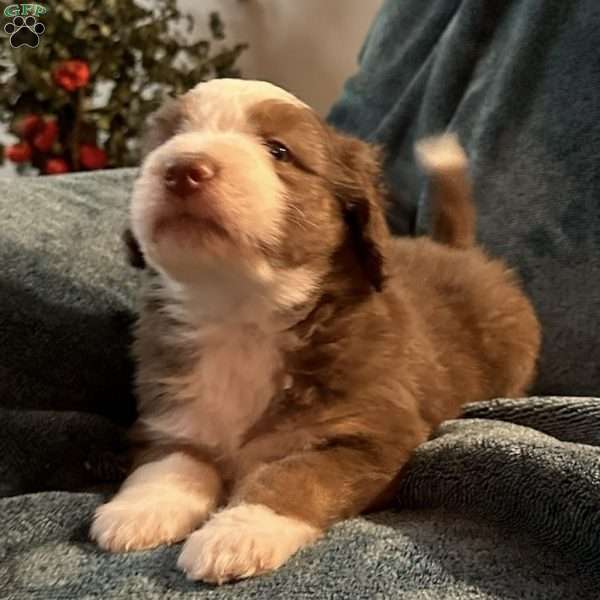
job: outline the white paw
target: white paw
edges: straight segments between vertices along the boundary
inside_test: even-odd
[[[148,486],[148,489],[140,488],[125,491],[118,494],[112,501],[99,507],[95,513],[90,535],[102,548],[114,552],[147,549],[163,544],[169,544],[183,540],[191,532],[204,522],[215,505],[209,498],[193,496],[174,490],[165,495],[165,490]]]
[[[184,571],[189,579],[201,579],[208,582],[219,584],[228,581],[248,577],[276,569],[300,548],[319,538],[320,530],[302,521],[279,515],[263,505],[241,505],[218,512],[204,527],[190,536],[184,546],[178,560],[178,567]]]
[[[201,524],[215,508],[221,485],[219,477],[213,467],[197,461],[185,453],[175,452],[153,462],[146,463],[139,467],[127,478],[118,494],[109,502],[96,510],[90,536],[103,548],[114,552],[152,548],[162,544],[180,541]]]

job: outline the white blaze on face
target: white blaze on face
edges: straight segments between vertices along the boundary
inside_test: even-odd
[[[135,184],[131,208],[132,228],[150,264],[162,271],[174,274],[195,271],[203,264],[209,268],[215,268],[214,259],[218,259],[218,269],[230,260],[234,263],[243,256],[247,259],[248,249],[276,243],[281,235],[285,206],[285,188],[274,169],[272,159],[248,119],[249,111],[264,100],[281,100],[301,106],[306,106],[289,93],[267,82],[223,79],[199,84],[181,98],[183,119],[178,133],[150,153],[142,165],[141,173]],[[202,152],[215,162],[218,172],[208,183],[202,197],[187,200],[186,209],[193,215],[195,210],[212,212],[227,235],[224,239],[190,220],[183,228],[157,230],[158,225],[173,215],[174,203],[164,191],[163,180],[165,165],[181,156]],[[251,268],[265,271],[265,265],[257,264]]]
[[[290,93],[270,83],[263,81],[251,81],[236,79],[216,79],[208,82],[200,83],[185,95],[194,104],[193,115],[189,118],[198,125],[208,127],[214,126],[220,129],[236,129],[244,126],[246,114],[251,107],[265,100],[278,100],[291,103],[299,107],[307,108],[307,105]]]

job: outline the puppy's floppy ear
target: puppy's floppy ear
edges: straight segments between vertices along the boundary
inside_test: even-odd
[[[335,189],[348,230],[348,237],[360,266],[368,282],[378,292],[382,290],[385,279],[385,248],[390,238],[390,234],[385,218],[385,203],[386,193],[381,177],[381,169],[378,149],[360,140],[335,133],[333,137],[334,151],[336,159]]]
[[[135,268],[139,269],[143,269],[147,266],[139,244],[137,240],[130,229],[128,228],[122,233],[122,240],[125,246],[126,254],[128,263]]]

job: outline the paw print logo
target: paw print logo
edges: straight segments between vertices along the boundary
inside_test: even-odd
[[[34,17],[30,15],[25,18],[18,16],[14,17],[11,22],[4,25],[4,30],[10,37],[10,45],[14,48],[18,48],[22,46],[27,46],[31,48],[35,48],[39,45],[40,37],[45,32],[45,26]]]

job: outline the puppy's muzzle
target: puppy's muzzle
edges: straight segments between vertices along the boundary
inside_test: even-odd
[[[206,154],[195,154],[178,158],[168,163],[165,169],[163,178],[165,187],[167,191],[174,195],[182,198],[194,195],[200,193],[208,181],[212,179],[217,173],[217,166],[214,160]]]

